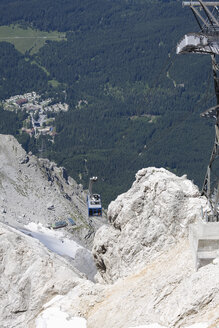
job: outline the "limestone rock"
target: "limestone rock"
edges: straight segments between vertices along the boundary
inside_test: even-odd
[[[200,196],[198,188],[189,180],[185,176],[179,177],[164,169],[148,168],[139,171],[136,175],[136,179],[131,188],[125,193],[117,197],[115,201],[111,202],[108,209],[108,219],[111,226],[103,226],[97,231],[94,242],[93,251],[96,264],[99,271],[97,278],[99,281],[112,282],[121,277],[126,276],[135,270],[143,267],[159,254],[175,244],[181,238],[187,236],[189,223],[193,222],[201,217],[201,206],[206,207],[206,199]]]
[[[76,182],[71,178],[67,176],[65,169],[46,159],[39,159],[35,156],[30,154],[27,155],[25,151],[13,136],[5,135],[0,135],[0,210],[3,215],[0,219],[3,222],[14,226],[18,225],[25,225],[31,222],[41,223],[45,226],[50,225],[58,221],[73,218],[76,223],[77,229],[68,229],[77,242],[79,242],[85,246],[91,247],[93,235],[87,240],[84,238],[88,233],[90,229],[87,214],[86,194],[81,186],[78,186]],[[95,220],[93,226],[94,232],[101,226],[102,222]]]
[[[80,278],[85,277],[71,266],[68,261],[57,255],[49,251],[38,241],[0,223],[0,271],[1,275],[0,284],[0,306],[1,328],[13,327],[20,328],[28,327],[28,322],[35,317],[42,307],[44,303],[48,301],[56,295],[63,295],[79,283]]]
[[[35,240],[24,236],[10,228],[0,225],[1,286],[0,311],[2,327],[35,328],[40,322],[44,324],[49,315],[62,315],[66,322],[75,317],[84,317],[87,321],[87,328],[123,328],[144,326],[149,327],[184,328],[192,326],[214,328],[218,327],[219,317],[219,259],[195,272],[187,237],[188,224],[199,218],[201,205],[205,206],[205,199],[199,196],[198,189],[185,177],[180,178],[163,169],[148,168],[138,172],[136,181],[128,192],[118,197],[116,201],[111,203],[109,209],[110,225],[101,227],[95,237],[94,253],[98,266],[100,280],[112,284],[102,284],[80,279],[81,275],[68,262],[53,254],[44,248]],[[91,260],[86,250],[79,249],[75,255],[75,263],[78,268],[82,265],[84,269]],[[84,263],[78,262],[78,258],[84,258]],[[93,274],[92,270],[86,274]]]
[[[80,248],[76,251],[75,258],[73,264],[75,268],[77,268],[80,272],[84,272],[88,278],[89,279],[93,281],[94,281],[94,277],[96,274],[97,270],[95,265],[93,259],[91,252],[90,252],[84,248]]]
[[[164,169],[147,168],[139,171],[136,175],[136,180],[129,191],[120,196],[110,204],[108,212],[109,224],[103,226],[97,231],[94,242],[93,252],[98,270],[97,280],[102,284],[87,280],[78,270],[82,270],[92,280],[96,270],[91,265],[92,259],[89,251],[80,247],[75,254],[73,259],[63,258],[51,252],[36,240],[0,222],[0,315],[2,328],[34,328],[41,322],[44,327],[45,319],[50,315],[63,315],[65,322],[72,323],[74,317],[84,317],[87,321],[87,328],[101,328],[156,327],[177,328],[196,327],[217,328],[219,324],[219,260],[215,259],[212,263],[195,272],[187,237],[189,223],[196,221],[201,215],[201,207],[206,207],[206,199],[200,195],[197,187],[185,177],[177,177]],[[87,212],[84,192],[82,186],[78,186],[74,180],[66,175],[66,171],[45,159],[38,159],[31,154],[26,154],[12,136],[0,136],[0,202],[1,220],[13,224],[26,224],[32,221],[46,225],[60,219],[73,216],[80,229],[76,236],[81,242],[87,234],[92,234],[98,225],[94,220],[95,227],[89,226],[86,216]]]
[[[208,322],[207,327],[216,328],[219,321],[219,296],[218,292],[219,280],[219,265],[210,264],[202,268],[196,273],[193,268],[192,257],[187,241],[181,241],[158,256],[145,266],[143,270],[134,272],[125,278],[119,279],[107,290],[105,291],[102,302],[94,305],[88,312],[88,328],[96,328],[100,327],[105,328],[122,328],[133,327],[158,323],[163,327],[172,328],[184,328],[196,323],[204,322]]]
[[[164,252],[141,270],[131,274],[127,277],[117,280],[114,284],[110,285],[93,284],[89,281],[85,281],[79,284],[66,295],[59,298],[55,298],[48,304],[44,306],[44,309],[52,309],[61,310],[68,314],[69,318],[76,316],[81,316],[87,319],[87,328],[123,328],[145,326],[152,327],[181,328],[196,327],[217,328],[219,320],[219,296],[218,292],[219,278],[219,265],[213,264],[208,265],[202,268],[197,272],[193,271],[192,257],[187,240],[181,240],[178,244]],[[39,316],[43,315],[43,311]]]

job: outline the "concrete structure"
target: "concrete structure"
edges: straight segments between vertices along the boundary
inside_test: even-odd
[[[219,222],[205,222],[201,220],[195,224],[190,225],[189,230],[189,235],[190,245],[192,250],[195,263],[195,267],[197,271],[201,267],[210,263],[216,258],[219,257]]]

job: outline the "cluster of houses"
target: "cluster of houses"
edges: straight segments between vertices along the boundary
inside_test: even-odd
[[[28,117],[23,124],[22,132],[28,133],[29,135],[37,137],[41,134],[54,136],[56,134],[55,130],[53,126],[54,117],[48,117],[48,113],[57,113],[61,111],[68,112],[68,105],[64,103],[65,104],[59,103],[53,104],[50,98],[42,100],[40,96],[35,92],[31,92],[22,95],[18,95],[11,97],[3,102],[3,106],[4,110],[14,111],[17,112],[21,110],[26,112],[28,115]]]
[[[22,127],[22,132],[24,132],[30,135],[30,136],[34,136],[36,137],[40,135],[40,134],[45,135],[49,135],[54,137],[56,134],[56,133],[53,127],[38,128],[38,130],[36,127],[30,128]]]

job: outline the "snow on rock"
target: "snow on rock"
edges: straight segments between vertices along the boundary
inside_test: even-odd
[[[33,222],[29,224],[24,226],[27,230],[21,229],[21,230],[42,242],[47,248],[60,255],[64,256],[68,256],[74,259],[78,249],[83,248],[82,246],[75,242],[75,241],[68,238],[66,233],[62,231],[55,230],[49,229],[45,227],[41,224],[37,224]]]
[[[63,328],[66,321],[67,320],[71,321],[72,318],[78,318],[78,322],[83,325],[81,327],[87,327],[86,323],[85,318],[89,317],[90,313],[95,306],[100,303],[104,300],[104,294],[109,287],[98,284],[94,284],[88,280],[85,280],[80,282],[74,289],[69,290],[68,294],[62,296],[58,295],[56,296],[43,306],[43,311],[39,314],[35,320],[31,322],[32,325],[36,324],[36,328],[40,328],[39,323],[44,324],[43,328],[50,328],[49,324],[52,316],[57,317],[58,321],[62,314],[63,321]],[[69,327],[79,327],[73,325]],[[62,327],[61,325],[57,327]],[[50,327],[53,328],[53,326]]]
[[[36,321],[36,328],[82,328],[86,328],[86,320],[83,318],[78,317],[68,318],[68,314],[64,312],[60,311],[60,309],[54,307],[54,308],[46,310],[40,315]]]
[[[100,281],[112,282],[121,277],[126,276],[131,273],[137,268],[142,268],[147,263],[151,261],[156,255],[172,246],[181,238],[187,235],[189,223],[193,222],[201,217],[201,206],[206,207],[206,199],[201,197],[198,189],[186,176],[178,177],[172,173],[162,168],[158,169],[152,167],[140,170],[136,175],[136,179],[131,188],[125,193],[117,197],[115,201],[111,202],[108,209],[108,219],[111,226],[102,226],[96,234],[93,248],[93,252],[95,260],[99,273],[96,278]]]
[[[0,223],[0,259],[1,257],[0,268],[1,275],[0,284],[0,308],[1,328],[13,327],[20,328],[28,327],[28,322],[35,317],[42,307],[44,303],[51,299],[55,295],[59,294],[63,295],[76,286],[84,276],[75,269],[64,259],[47,250],[40,242],[19,232],[12,228]]]
[[[37,224],[32,222],[25,226],[26,229],[20,229],[20,231],[37,239],[42,243],[49,249],[54,252],[62,256],[69,258],[73,266],[81,272],[86,274],[87,278],[94,281],[94,277],[97,271],[96,268],[91,251],[83,247],[70,238],[69,240],[69,235],[66,233],[67,232],[49,229],[45,227],[41,224]]]

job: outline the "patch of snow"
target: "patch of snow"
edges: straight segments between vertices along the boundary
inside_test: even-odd
[[[65,237],[64,233],[60,231],[54,231],[42,226],[42,224],[37,224],[32,222],[27,225],[24,227],[28,230],[26,231],[21,229],[22,231],[23,232],[29,234],[33,237],[37,239],[42,243],[49,249],[54,252],[62,256],[68,256],[74,259],[76,254],[77,250],[81,248],[82,249],[83,247],[81,246],[73,240]]]
[[[36,328],[58,328],[62,327],[63,328],[85,328],[87,327],[85,319],[80,317],[75,317],[69,318],[68,314],[64,312],[63,312],[57,307],[53,307],[45,310],[40,314],[36,320]]]
[[[39,240],[43,244],[50,250],[62,256],[67,256],[71,258],[72,263],[76,269],[85,274],[86,274],[87,278],[94,281],[94,277],[97,272],[96,267],[94,263],[92,253],[87,249],[81,246],[76,242],[68,237],[63,231],[51,230],[45,227],[40,223],[37,224],[32,222],[25,226],[25,229],[18,229],[22,232]]]
[[[30,327],[29,322],[34,320],[43,308],[45,300],[49,300],[56,295],[64,295],[80,283],[83,277],[73,266],[61,257],[56,255],[52,252],[47,251],[41,243],[34,238],[28,237],[15,229],[4,224],[0,223],[0,249],[3,257],[0,265],[1,269],[0,290],[0,314],[1,322],[0,327],[18,327],[16,328]],[[73,313],[71,317],[78,316],[78,313]]]

